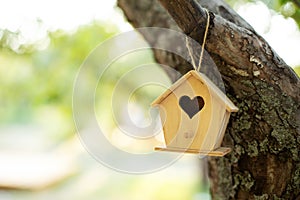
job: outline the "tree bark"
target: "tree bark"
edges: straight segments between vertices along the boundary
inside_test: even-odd
[[[222,145],[231,147],[234,152],[222,158],[209,158],[209,173],[211,184],[211,192],[213,199],[300,199],[300,92],[300,79],[294,72],[275,52],[262,37],[257,34],[252,27],[225,3],[220,0],[158,0],[118,0],[118,5],[123,11],[129,22],[135,27],[143,27],[152,26],[181,30],[201,44],[207,19],[207,15],[203,8],[208,8],[211,21],[206,45],[206,49],[216,64],[225,84],[226,94],[239,108],[239,112],[232,115]],[[192,65],[180,57],[160,50],[153,50],[156,61],[172,67],[183,74],[192,69]],[[142,34],[149,43],[162,42],[161,38],[168,38],[168,42],[172,42],[172,36]],[[177,78],[172,72],[166,71],[174,82]]]

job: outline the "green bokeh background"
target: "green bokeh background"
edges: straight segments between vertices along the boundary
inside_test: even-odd
[[[98,44],[120,32],[116,26],[102,21],[94,21],[89,24],[79,27],[75,32],[69,33],[59,30],[49,32],[48,45],[46,49],[38,50],[38,44],[22,45],[17,50],[12,50],[10,43],[20,36],[18,32],[14,33],[6,30],[0,30],[1,39],[0,44],[0,152],[25,151],[31,154],[41,153],[46,157],[54,152],[63,152],[72,157],[72,166],[70,174],[64,175],[57,181],[45,188],[7,186],[0,181],[0,199],[75,199],[171,199],[175,200],[190,199],[210,199],[207,194],[209,185],[203,175],[201,161],[194,157],[187,156],[169,168],[152,175],[142,175],[138,176],[118,173],[104,167],[91,158],[80,145],[78,140],[72,114],[72,98],[73,84],[77,73],[84,60]],[[118,66],[118,70],[108,77],[97,95],[110,96],[114,85],[120,76],[137,64],[146,62],[154,62],[151,51],[146,51],[132,55]],[[300,25],[300,10],[297,6],[298,0],[291,1],[283,0],[265,0],[268,6],[287,17],[292,17]],[[161,88],[153,89],[140,91],[133,96],[134,102],[139,102],[141,107],[146,110],[147,104],[161,92]],[[102,112],[98,114],[106,118],[107,130],[114,132],[115,125],[110,112],[105,109],[109,102],[102,100],[97,105]],[[234,1],[228,0],[231,5],[238,3],[243,4],[249,2],[245,0]],[[295,71],[300,75],[300,66],[293,66]],[[155,72],[163,73],[158,65]],[[5,160],[0,160],[0,164],[5,162]],[[123,88],[130,87],[130,83]],[[149,147],[155,144],[150,142]],[[36,131],[31,131],[33,126]],[[28,144],[34,144],[28,148]]]

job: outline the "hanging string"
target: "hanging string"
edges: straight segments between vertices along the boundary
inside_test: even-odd
[[[196,71],[200,72],[201,65],[203,57],[205,44],[206,42],[207,35],[209,27],[210,22],[210,18],[209,13],[207,9],[205,9],[207,16],[207,20],[206,27],[203,40],[201,51],[200,55],[199,60],[198,66],[196,66],[195,61],[193,57],[191,49],[189,43],[188,37],[186,37],[186,46],[188,50],[190,58],[191,58],[192,63],[193,67]]]

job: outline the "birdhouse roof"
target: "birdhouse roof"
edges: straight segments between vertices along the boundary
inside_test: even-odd
[[[230,112],[236,112],[239,110],[238,109],[226,95],[204,74],[193,70],[191,70],[178,80],[168,89],[161,95],[155,100],[153,101],[151,105],[154,106],[158,105],[170,95],[175,89],[179,87],[192,76],[205,84],[213,95],[214,98],[218,98],[221,102],[225,104],[226,110]]]

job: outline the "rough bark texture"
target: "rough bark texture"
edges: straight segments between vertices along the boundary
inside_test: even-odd
[[[239,108],[239,112],[232,115],[223,142],[223,146],[229,146],[233,149],[232,153],[222,158],[209,158],[211,189],[213,199],[300,199],[300,83],[299,78],[293,71],[255,31],[252,27],[234,12],[227,4],[220,0],[171,0],[118,0],[118,6],[122,8],[129,22],[135,27],[142,27],[151,26],[169,28],[176,30],[182,30],[188,35],[202,44],[202,40],[207,17],[203,7],[209,10],[211,21],[206,45],[206,49],[218,67],[224,81],[227,95]],[[192,68],[189,63],[176,55],[158,50],[154,50],[154,55],[157,62],[170,66],[183,74]],[[172,36],[154,35],[143,34],[148,43],[163,42],[160,38],[168,38],[168,42],[172,42]],[[180,77],[175,77],[171,72],[167,72],[173,81]]]

